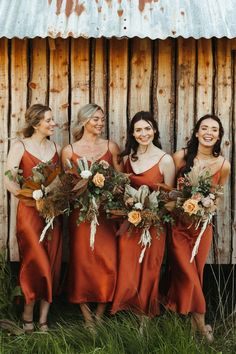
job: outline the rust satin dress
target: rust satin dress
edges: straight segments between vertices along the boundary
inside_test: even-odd
[[[208,225],[201,239],[198,251],[192,263],[190,263],[191,254],[196,240],[200,232],[200,227],[196,230],[194,226],[188,227],[188,225],[184,224],[179,220],[172,228],[172,235],[168,243],[169,252],[170,272],[169,287],[165,307],[180,314],[186,314],[194,312],[204,314],[206,311],[206,305],[202,287],[203,285],[203,271],[210,250],[213,234],[212,225]],[[222,167],[221,169],[212,176],[212,180],[213,184],[219,184],[220,174]]]
[[[35,207],[26,206],[20,199],[17,210],[17,240],[19,248],[20,260],[19,283],[25,299],[26,305],[37,300],[44,300],[50,303],[52,302],[52,297],[58,290],[60,277],[62,245],[59,221],[58,220],[54,221],[54,227],[50,234],[50,239],[45,238],[43,242],[39,243],[39,238],[45,225],[44,219],[39,214]],[[20,169],[22,169],[24,177],[27,177],[31,175],[32,168],[42,161],[40,160],[25,150],[20,163]],[[56,151],[52,160],[56,165],[59,161],[59,157]]]
[[[79,210],[75,209],[70,216],[69,221],[70,252],[66,285],[66,289],[68,301],[72,303],[76,303],[97,302],[102,303],[111,302],[113,298],[116,283],[117,269],[117,242],[115,234],[115,230],[113,221],[108,220],[103,216],[99,216],[95,238],[94,251],[90,246],[90,223],[86,222],[77,225]],[[112,154],[109,150],[98,160],[105,160],[111,165],[113,164],[112,159]],[[80,158],[77,154],[73,152],[72,157],[72,161],[76,164],[77,159]]]
[[[112,307],[112,313],[122,310],[130,310],[138,314],[145,315],[152,317],[159,314],[159,284],[160,272],[164,254],[166,234],[162,232],[157,239],[157,233],[155,228],[151,227],[149,230],[152,236],[151,246],[146,249],[142,263],[139,263],[139,259],[142,248],[138,243],[142,232],[140,229],[135,229],[131,233],[127,231],[119,237],[118,266],[118,271],[117,284]],[[135,174],[132,169],[129,159],[128,159],[125,166],[126,173],[133,173],[130,177],[132,186],[137,188],[143,184],[148,185],[151,190],[155,190],[158,182],[162,183],[164,180],[159,168],[160,161],[151,168],[140,174]]]

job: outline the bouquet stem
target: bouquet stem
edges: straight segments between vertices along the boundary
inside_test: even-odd
[[[139,242],[140,245],[144,247],[141,252],[139,259],[139,263],[142,263],[143,258],[146,250],[146,248],[151,246],[151,235],[149,229],[145,228],[142,232]]]

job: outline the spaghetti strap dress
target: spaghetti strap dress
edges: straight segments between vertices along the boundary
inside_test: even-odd
[[[26,206],[21,199],[18,204],[17,212],[16,233],[19,250],[20,260],[19,283],[25,299],[26,305],[37,300],[44,300],[51,303],[53,295],[57,294],[59,287],[61,264],[62,245],[60,221],[56,217],[53,228],[50,232],[50,237],[45,237],[44,241],[40,243],[39,240],[41,233],[45,226],[44,220],[39,214],[35,207]],[[40,160],[25,149],[19,166],[23,171],[23,176],[27,178],[32,175],[32,168],[43,161]],[[59,163],[59,157],[56,151],[51,161],[56,165]]]
[[[102,214],[98,218],[98,224],[95,238],[94,251],[90,246],[90,222],[83,222],[77,225],[77,221],[79,214],[79,209],[74,209],[69,218],[69,260],[66,283],[66,289],[68,301],[72,303],[76,303],[97,302],[101,303],[112,302],[116,283],[117,269],[117,242],[115,234],[115,229],[114,222],[108,220]],[[108,151],[97,161],[104,160],[113,165],[112,159],[112,155],[108,147]],[[80,158],[72,149],[72,162],[77,165],[77,159]]]
[[[159,314],[159,282],[161,267],[164,255],[166,234],[164,227],[160,234],[157,235],[157,229],[152,226],[149,230],[152,237],[151,246],[146,249],[142,263],[139,263],[139,258],[142,248],[138,243],[141,235],[142,230],[137,228],[132,230],[132,232],[127,231],[120,236],[118,250],[118,275],[116,289],[111,311],[114,315],[117,311],[124,310],[129,310],[138,314],[153,317]],[[163,183],[164,179],[159,169],[159,165],[161,158],[158,163],[151,168],[144,172],[139,174],[135,174],[130,163],[129,159],[126,161],[125,168],[126,173],[131,173],[130,179],[133,187],[138,188],[142,185],[147,185],[152,190],[157,189],[157,183]]]
[[[206,311],[206,304],[203,292],[203,273],[205,264],[210,250],[213,235],[212,224],[208,225],[202,236],[198,251],[192,263],[190,263],[191,254],[196,240],[200,232],[201,228],[195,229],[194,225],[189,226],[179,220],[178,219],[172,229],[172,235],[168,241],[169,259],[170,266],[169,283],[165,305],[167,309],[182,314],[186,314],[195,312],[203,315]],[[221,172],[224,162],[221,167],[212,177],[212,181],[215,185],[219,184]]]

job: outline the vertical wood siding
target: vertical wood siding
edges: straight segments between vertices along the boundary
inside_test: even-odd
[[[3,171],[8,148],[24,122],[24,112],[29,105],[38,102],[50,104],[59,128],[54,139],[62,146],[71,141],[71,131],[79,108],[90,101],[95,102],[103,107],[107,117],[107,128],[103,135],[115,141],[123,148],[125,141],[128,122],[138,110],[151,110],[159,125],[163,149],[170,153],[186,145],[196,120],[206,113],[216,113],[221,118],[225,131],[223,143],[223,153],[232,164],[232,175],[225,189],[225,199],[220,208],[216,224],[214,246],[209,258],[209,263],[236,263],[236,224],[235,207],[236,203],[235,138],[236,68],[235,41],[227,39],[177,39],[155,40],[134,38],[130,39],[64,39],[58,38],[54,40],[36,38],[32,40],[0,39],[0,157],[1,171]],[[16,202],[14,198],[7,200],[7,195],[3,185],[3,173],[0,175],[0,248],[6,247],[12,261],[18,260],[18,251],[15,236],[15,224]]]

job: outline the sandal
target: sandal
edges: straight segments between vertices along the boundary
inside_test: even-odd
[[[49,328],[47,322],[41,322],[43,323],[39,323],[39,331],[42,332],[48,332],[49,330]]]
[[[204,326],[206,327],[205,328],[203,332],[202,333],[202,334],[205,338],[207,341],[207,342],[212,343],[214,340],[213,331],[212,327],[208,324]]]
[[[34,322],[32,321],[24,320],[26,319],[22,318],[23,325],[22,327],[25,334],[30,334],[34,332]]]

